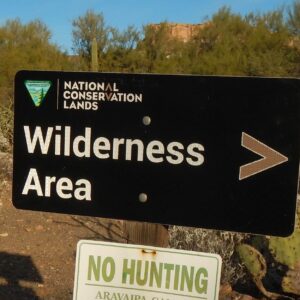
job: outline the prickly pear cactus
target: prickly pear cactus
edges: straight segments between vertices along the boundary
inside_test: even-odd
[[[300,295],[300,206],[298,202],[296,223],[296,227],[294,233],[290,237],[284,238],[270,237],[269,244],[269,249],[276,261],[288,266],[288,270],[282,281],[282,288],[284,292]]]
[[[295,231],[294,234],[289,237],[285,238],[270,237],[269,244],[269,249],[276,261],[288,266],[291,269],[295,269],[296,265],[300,263],[300,231]]]
[[[258,288],[262,293],[263,294],[270,299],[278,299],[282,296],[281,295],[267,291],[264,286],[262,280],[265,276],[267,271],[267,265],[265,260],[262,254],[257,250],[253,247],[247,244],[240,244],[237,248],[237,250],[238,254],[248,270],[252,276],[253,279]]]
[[[280,292],[292,294],[300,296],[300,203],[298,203],[297,216],[295,231],[290,237],[284,238],[273,237],[259,238],[261,239],[253,238],[252,240],[253,244],[252,245],[242,244],[237,247],[237,252],[240,258],[252,276],[254,281],[261,292],[270,299],[277,299],[283,296],[276,293],[268,292],[265,288],[262,279],[266,282],[266,274],[268,274],[268,268],[275,264],[279,264],[285,267],[287,271],[283,274],[280,274],[279,270],[277,276],[281,276],[280,287]],[[264,257],[253,245],[259,249],[266,255]],[[274,274],[274,270],[271,271],[270,274]]]
[[[295,231],[290,237],[284,238],[270,237],[269,244],[269,248],[275,260],[287,266],[288,266],[288,270],[282,281],[282,288],[284,292],[300,295],[300,230],[299,226],[300,206],[298,206],[298,210],[297,212],[298,218]]]
[[[267,268],[265,260],[261,253],[253,247],[247,244],[241,244],[237,247],[237,251],[241,259],[250,273],[253,277],[256,281],[256,279],[261,280],[266,274]]]

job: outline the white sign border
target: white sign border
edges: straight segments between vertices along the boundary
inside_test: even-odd
[[[171,248],[165,248],[149,246],[119,243],[99,241],[95,240],[80,240],[77,244],[76,260],[75,271],[74,283],[73,294],[73,300],[78,300],[77,296],[78,292],[78,285],[80,270],[80,264],[79,266],[81,251],[81,247],[84,245],[102,246],[109,247],[113,247],[139,250],[143,250],[147,252],[155,251],[173,254],[181,254],[193,256],[202,257],[213,258],[217,260],[217,269],[215,281],[215,285],[214,298],[211,300],[218,300],[219,296],[220,280],[221,277],[222,259],[219,254],[214,254],[187,250],[183,250]],[[205,299],[201,297],[188,296],[191,298],[200,299]],[[180,296],[184,296],[181,294],[175,294],[173,295]],[[163,290],[158,293],[164,294]],[[125,287],[121,287],[125,289]],[[150,292],[149,290],[146,291]]]

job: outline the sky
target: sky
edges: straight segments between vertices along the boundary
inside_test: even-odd
[[[97,13],[102,11],[107,25],[123,30],[132,25],[139,29],[144,25],[151,23],[157,23],[165,21],[180,23],[201,23],[207,18],[209,18],[222,7],[226,6],[230,7],[232,11],[243,15],[251,12],[262,13],[282,7],[284,5],[291,5],[295,0],[29,0],[0,0],[0,26],[4,25],[7,20],[18,18],[24,23],[37,19],[41,20],[45,23],[52,33],[52,42],[56,43],[61,49],[72,53],[72,21],[76,18],[85,14],[86,10],[93,10]]]

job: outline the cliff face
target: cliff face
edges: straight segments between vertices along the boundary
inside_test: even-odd
[[[166,23],[167,29],[171,37],[172,37],[184,42],[188,42],[198,31],[207,26],[207,23],[199,24],[193,24],[173,23]],[[158,29],[161,25],[162,24],[151,24],[152,28]]]

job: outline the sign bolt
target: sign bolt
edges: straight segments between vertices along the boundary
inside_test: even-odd
[[[147,194],[143,193],[140,193],[139,196],[139,200],[142,204],[143,203],[147,202],[148,198]]]
[[[142,121],[144,125],[146,125],[147,126],[151,124],[151,118],[148,116],[144,116]]]

